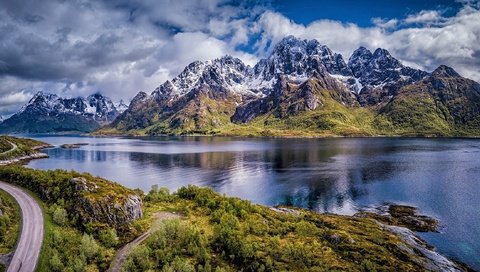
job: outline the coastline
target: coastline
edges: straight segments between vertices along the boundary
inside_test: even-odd
[[[10,164],[27,162],[31,160],[38,159],[48,158],[49,156],[45,153],[40,152],[38,151],[47,148],[54,147],[50,144],[46,144],[44,145],[35,146],[31,148],[34,152],[30,154],[22,156],[10,158],[6,160],[0,160],[0,166],[8,165]]]
[[[400,226],[393,224],[388,224],[372,218],[374,221],[387,231],[396,235],[404,242],[412,247],[414,249],[404,249],[409,253],[419,257],[421,261],[429,269],[433,271],[475,271],[467,265],[443,255],[437,252],[434,247],[430,245],[416,234],[415,232],[404,226]],[[8,159],[10,160],[0,161],[0,166],[22,162],[27,162],[36,159],[48,158],[47,154],[40,152],[36,152],[29,155]],[[337,137],[294,137],[307,139],[314,138],[396,138],[391,136],[369,137],[344,137],[341,136]],[[44,145],[32,147],[32,150],[36,151],[54,146],[47,144]],[[229,136],[211,135],[201,135],[205,137],[227,137]],[[182,135],[176,137],[196,137],[199,135]],[[285,207],[286,210],[293,210],[300,209],[295,207]],[[137,136],[134,137],[156,137],[154,136]],[[346,217],[353,218],[358,215],[346,216]],[[107,136],[99,136],[102,137],[119,137],[118,136]],[[410,138],[427,138],[425,137],[407,137]],[[271,137],[255,137],[258,138],[273,138]],[[293,138],[291,137],[275,137],[278,138]],[[437,137],[440,138],[455,138],[453,137]],[[264,206],[270,208],[276,208],[274,207]],[[406,137],[397,137],[400,138],[408,138]],[[91,135],[83,135],[87,137]],[[253,138],[251,137],[243,137],[246,138]]]

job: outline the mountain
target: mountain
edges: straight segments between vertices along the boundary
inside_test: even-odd
[[[427,76],[427,72],[407,67],[400,63],[397,59],[393,58],[387,50],[379,48],[375,50],[373,54],[367,48],[361,47],[354,51],[348,62],[348,66],[351,70],[355,78],[357,78],[361,87],[359,93],[359,102],[363,105],[375,105],[382,102],[387,102],[402,87],[420,80]]]
[[[212,134],[245,135],[389,135],[420,133],[424,134],[445,135],[468,134],[477,131],[476,114],[478,99],[476,95],[478,84],[459,75],[450,68],[443,66],[431,73],[405,66],[385,49],[376,49],[373,53],[364,47],[355,50],[346,63],[342,55],[335,53],[317,40],[305,40],[288,36],[274,46],[269,55],[252,67],[246,65],[239,59],[229,56],[205,62],[196,61],[187,66],[178,76],[162,84],[150,94],[142,92],[135,97],[127,110],[108,126],[98,133],[129,133],[154,135],[163,134]],[[423,114],[429,110],[421,110],[419,100],[443,114],[423,116],[434,123],[421,127],[415,124],[416,113]]]
[[[420,81],[402,88],[399,92],[380,112],[383,115],[388,117],[396,128],[404,131],[404,133],[420,134],[426,132],[442,135],[447,134],[455,134],[456,131],[462,131],[467,134],[477,135],[480,125],[480,84],[472,80],[461,77],[455,70],[442,64],[427,77]]]
[[[97,93],[84,98],[79,97],[73,98],[63,98],[53,94],[38,92],[21,110],[0,124],[0,132],[5,133],[35,133],[58,132],[68,131],[89,132],[113,121],[120,113],[109,98]]]
[[[178,76],[162,84],[150,94],[141,92],[133,99],[128,109],[111,125],[122,130],[144,129],[149,127],[151,131],[155,130],[163,132],[178,130],[192,132],[205,132],[209,128],[222,126],[230,123],[230,118],[235,111],[237,105],[249,100],[260,97],[261,93],[257,89],[251,88],[247,82],[251,69],[240,60],[229,56],[205,62],[196,61],[187,66]]]
[[[118,104],[115,105],[116,110],[120,113],[124,113],[123,112],[128,109],[128,105],[122,100],[124,99],[121,99]]]

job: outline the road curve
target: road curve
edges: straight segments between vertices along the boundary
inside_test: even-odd
[[[4,152],[0,153],[0,155],[2,155],[15,151],[18,147],[17,145],[9,141],[7,141],[12,147],[11,149]]]
[[[10,184],[0,181],[0,189],[2,189],[11,195],[18,203],[21,209],[22,224],[22,228],[19,240],[11,262],[8,268],[7,272],[34,272],[40,253],[42,245],[44,232],[44,221],[42,211],[38,204],[30,195],[19,188]]]

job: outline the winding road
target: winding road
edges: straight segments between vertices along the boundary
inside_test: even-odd
[[[16,150],[18,147],[17,145],[9,141],[7,141],[12,147],[11,149],[1,153],[0,154],[1,155],[7,154]]]
[[[41,250],[43,240],[44,228],[44,221],[42,211],[39,205],[30,195],[19,188],[10,184],[0,181],[0,188],[10,194],[18,203],[21,209],[22,224],[22,228],[19,240],[11,262],[8,268],[7,272],[34,272]]]

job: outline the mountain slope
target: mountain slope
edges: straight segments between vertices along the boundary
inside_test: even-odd
[[[386,116],[398,130],[404,133],[419,134],[451,135],[468,134],[478,135],[480,131],[480,85],[474,81],[462,77],[456,72],[452,68],[442,65],[435,70],[432,74],[421,81],[414,84],[408,85],[402,88],[397,96],[380,111],[382,115]]]
[[[190,63],[177,77],[162,84],[150,94],[139,93],[126,111],[110,125],[101,129],[98,133],[126,133],[155,135],[164,134],[285,135],[397,135],[401,134],[448,135],[475,133],[480,125],[477,119],[479,98],[477,94],[478,84],[460,76],[450,68],[442,66],[432,73],[408,67],[390,55],[387,50],[379,48],[372,52],[362,47],[356,50],[346,63],[341,55],[333,52],[316,40],[302,40],[289,35],[273,47],[272,52],[253,67],[247,66],[238,59],[228,56],[211,61]]]
[[[387,50],[379,48],[372,53],[364,47],[361,47],[354,52],[347,63],[354,76],[358,79],[361,87],[358,98],[359,102],[363,105],[376,105],[380,103],[388,102],[398,91],[402,87],[420,80],[429,74],[423,71],[404,66],[401,62],[391,56]]]
[[[48,94],[39,92],[18,112],[0,124],[0,132],[5,133],[36,133],[59,132],[69,131],[88,132],[98,128],[103,124],[107,124],[117,117],[119,113],[110,99],[97,93],[84,98],[62,98],[54,94]]]

